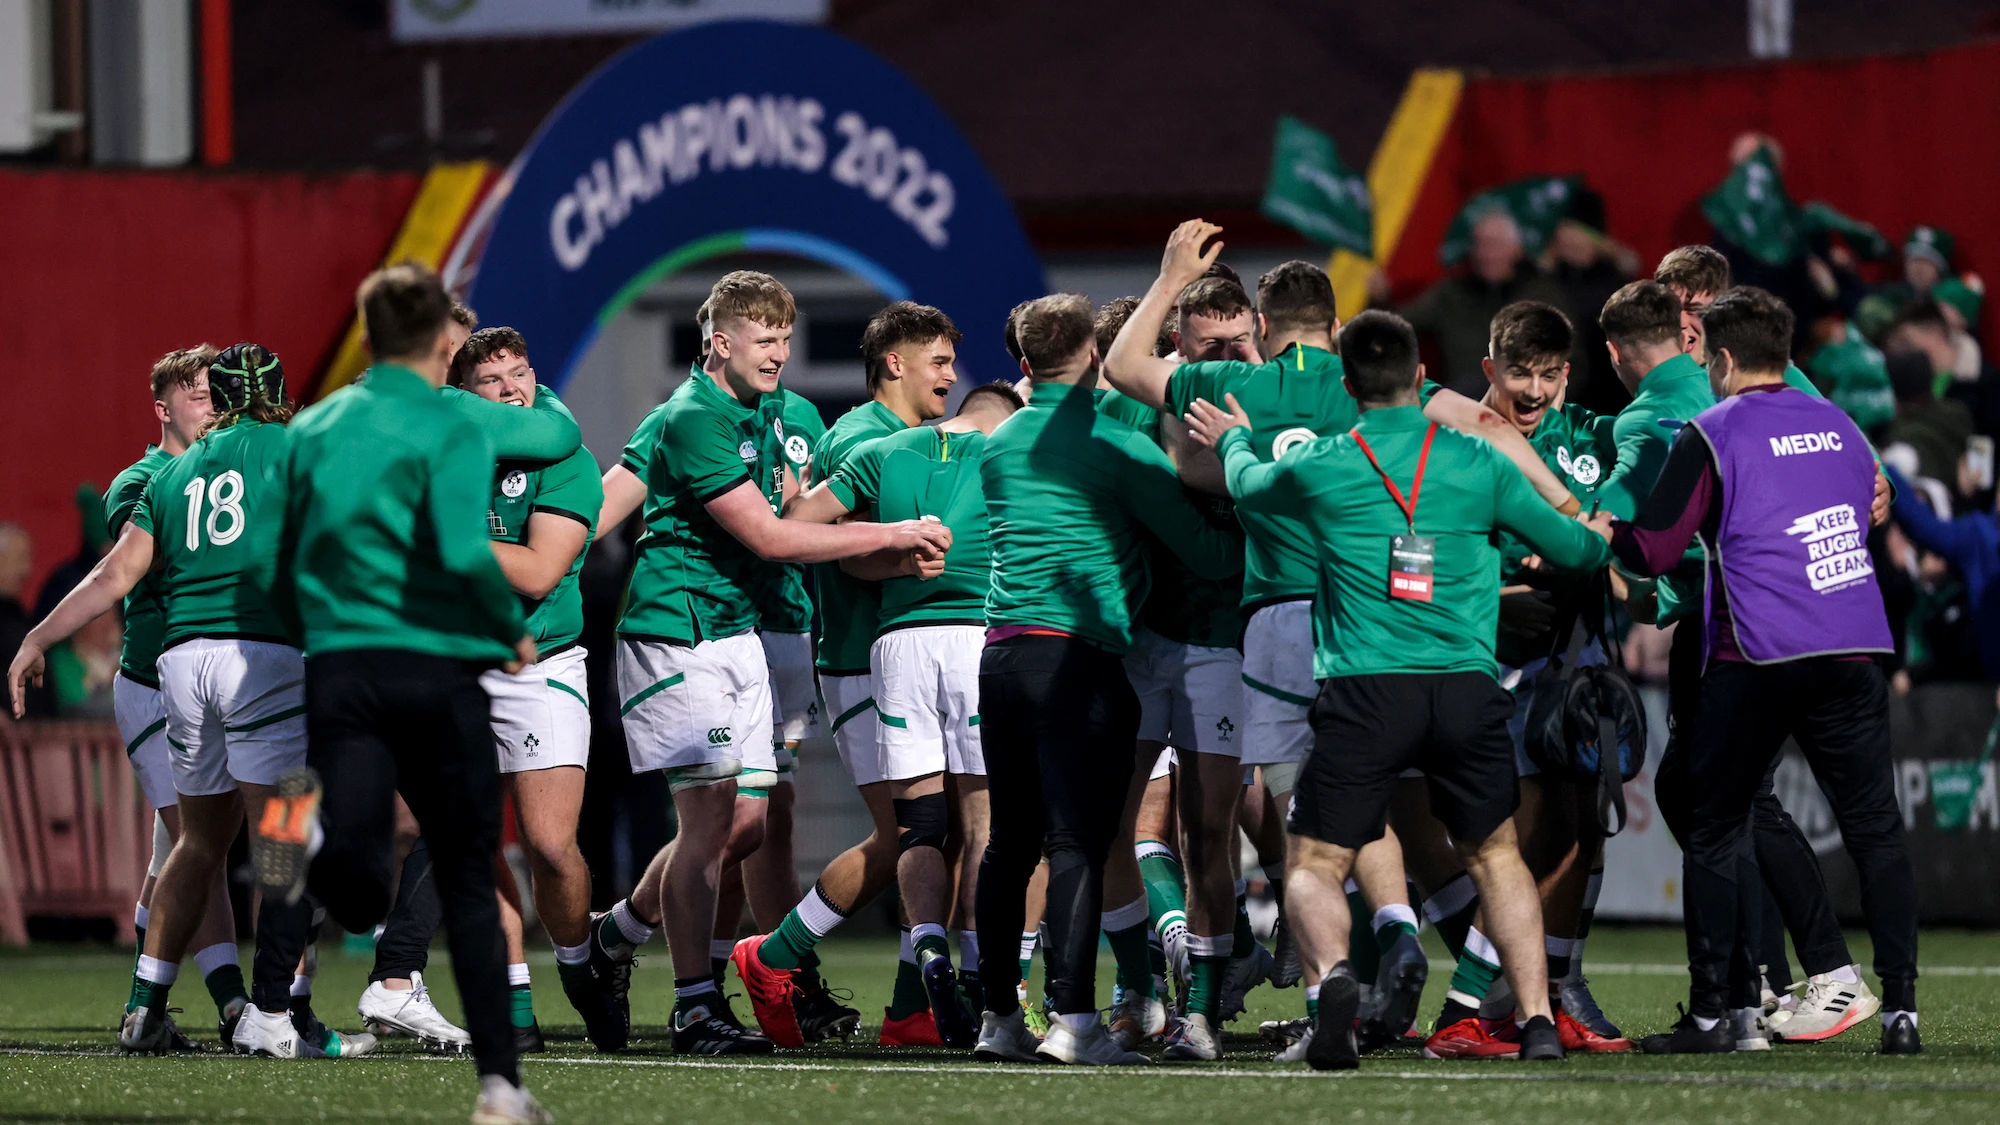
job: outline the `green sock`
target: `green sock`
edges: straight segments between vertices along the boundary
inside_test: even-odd
[[[918,965],[913,961],[899,960],[888,1014],[891,1019],[903,1019],[928,1009],[929,1003]]]
[[[779,927],[770,934],[759,947],[758,957],[768,967],[782,971],[799,968],[810,955],[819,939],[804,922],[798,910],[794,909],[785,916]]]
[[[126,1011],[129,1012],[141,1006],[157,1009],[164,1009],[167,1003],[171,985],[152,982],[143,979],[135,973],[133,977],[133,985]]]
[[[1199,1012],[1213,1020],[1218,1015],[1221,989],[1230,958],[1226,955],[1192,954],[1190,958],[1191,977],[1187,1006],[1189,1013]]]
[[[933,931],[927,929],[921,938],[912,933],[912,948],[917,957],[917,963],[920,967],[929,955],[949,957],[949,948],[947,939],[941,929]]]
[[[1475,1010],[1479,1001],[1484,999],[1502,974],[1497,951],[1486,937],[1475,928],[1469,931],[1464,950],[1458,959],[1449,986],[1448,999],[1465,998]]]
[[[228,963],[219,966],[204,977],[204,983],[219,1011],[238,998],[247,996],[244,979],[239,964]]]
[[[1386,950],[1391,947],[1404,935],[1415,936],[1417,931],[1415,923],[1396,918],[1373,931],[1378,948]]]
[[[1357,889],[1346,894],[1351,921],[1348,959],[1352,966],[1358,983],[1370,986],[1374,985],[1381,953],[1374,934],[1368,923],[1372,916],[1364,897]]]
[[[532,991],[530,986],[519,986],[510,988],[510,1014],[513,1027],[524,1028],[534,1026],[536,1021],[533,1005]]]
[[[1143,921],[1124,929],[1106,931],[1106,935],[1116,962],[1116,982],[1128,992],[1137,992],[1142,995],[1154,995],[1151,959],[1147,941],[1150,929]]]
[[[1146,840],[1137,843],[1138,862],[1148,902],[1149,924],[1158,930],[1170,920],[1169,915],[1178,915],[1184,922],[1186,909],[1183,870],[1178,860],[1163,842]]]
[[[1319,1011],[1319,986],[1314,986],[1307,991],[1305,999],[1305,1008],[1307,1019],[1316,1021]]]

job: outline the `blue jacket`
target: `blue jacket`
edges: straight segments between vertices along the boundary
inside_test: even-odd
[[[1940,517],[1919,498],[1919,494],[1895,468],[1883,465],[1894,491],[1892,518],[1915,545],[1948,561],[1965,581],[1981,661],[1989,680],[2000,680],[2000,519],[1991,511],[1976,511],[1947,520]]]

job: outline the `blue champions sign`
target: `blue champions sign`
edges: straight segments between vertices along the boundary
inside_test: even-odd
[[[738,20],[662,35],[617,55],[564,99],[511,169],[467,298],[485,323],[512,325],[530,342],[545,380],[561,388],[601,328],[655,280],[712,258],[743,251],[784,253],[818,261],[856,274],[886,295],[940,307],[963,331],[961,376],[983,382],[1014,372],[1001,333],[1013,305],[1046,292],[1041,265],[1007,201],[971,147],[934,103],[895,68],[852,42],[818,28]]]

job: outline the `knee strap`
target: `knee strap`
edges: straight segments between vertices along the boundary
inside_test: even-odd
[[[949,807],[946,795],[941,792],[912,798],[892,800],[896,822],[901,831],[899,838],[899,855],[920,847],[936,848],[942,852],[949,830]]]

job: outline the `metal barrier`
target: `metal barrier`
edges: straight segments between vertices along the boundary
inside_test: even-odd
[[[101,722],[0,722],[0,942],[27,943],[26,918],[38,915],[109,919],[120,945],[133,942],[133,907],[145,878],[151,844],[152,813],[142,798],[115,725]]]

